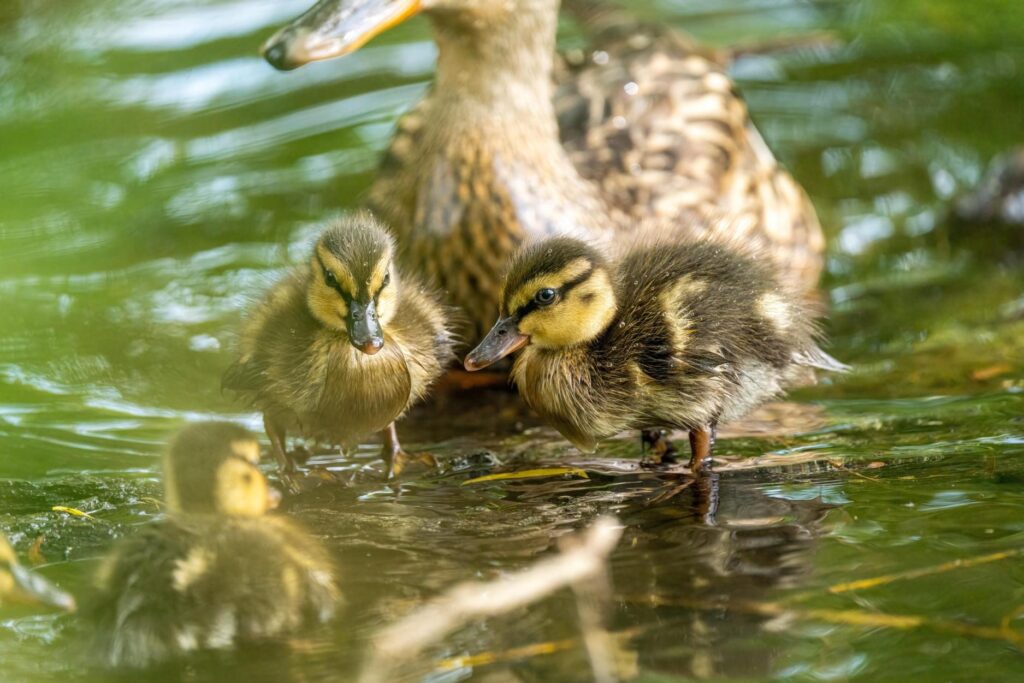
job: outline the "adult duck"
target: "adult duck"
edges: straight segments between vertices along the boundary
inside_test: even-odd
[[[555,45],[559,0],[324,0],[269,39],[262,50],[268,62],[283,70],[352,52],[378,34],[420,12],[430,18],[439,50],[435,81],[426,96],[401,119],[368,197],[368,206],[395,230],[405,263],[435,279],[475,325],[467,341],[478,341],[497,309],[505,262],[521,243],[558,233],[599,242],[654,218],[692,233],[693,226],[715,226],[770,254],[786,279],[806,291],[814,288],[822,267],[824,240],[816,215],[805,193],[779,165],[750,120],[746,106],[719,61],[667,26],[624,21],[620,12],[592,2],[567,2],[595,46],[584,59],[556,60]],[[674,220],[684,214],[698,214],[715,220]]]

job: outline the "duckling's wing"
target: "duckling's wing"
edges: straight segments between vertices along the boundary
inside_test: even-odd
[[[593,46],[586,59],[557,72],[556,108],[563,144],[581,175],[595,182],[609,205],[628,221],[652,218],[670,219],[687,212],[724,213],[728,220],[715,224],[680,223],[681,228],[724,226],[743,241],[767,249],[786,269],[787,278],[813,288],[823,266],[824,237],[814,209],[803,190],[779,164],[752,123],[746,106],[720,61],[673,28],[636,22],[621,8],[611,8],[600,0],[565,0],[562,7],[579,19]]]
[[[805,350],[794,352],[792,356],[793,362],[799,365],[807,366],[829,371],[843,373],[848,372],[852,369],[850,365],[845,364],[815,346]]]
[[[263,375],[263,369],[262,365],[252,360],[239,359],[232,363],[223,374],[221,381],[221,390],[226,389],[243,392],[258,390],[261,386],[261,379]]]

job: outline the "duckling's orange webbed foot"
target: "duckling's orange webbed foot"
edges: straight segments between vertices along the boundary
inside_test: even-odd
[[[381,457],[385,463],[385,477],[389,480],[396,478],[412,463],[420,463],[433,470],[438,466],[436,460],[430,453],[422,453],[410,454],[404,451],[398,439],[394,422],[389,427],[382,431],[383,443]]]

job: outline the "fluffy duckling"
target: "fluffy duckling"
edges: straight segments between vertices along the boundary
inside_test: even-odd
[[[188,426],[174,438],[164,457],[165,497],[169,516],[117,545],[97,570],[93,595],[86,610],[95,634],[94,650],[107,666],[143,667],[201,649],[224,649],[239,643],[280,637],[311,623],[326,621],[334,615],[340,599],[332,564],[322,547],[293,522],[265,514],[275,507],[280,497],[257,468],[260,447],[252,434],[235,424],[210,422]]]
[[[71,596],[36,574],[23,567],[19,562],[16,554],[4,535],[0,534],[0,606],[11,604],[43,605],[70,611],[75,610],[75,601]]]
[[[398,474],[411,458],[433,462],[429,456],[408,456],[400,446],[394,424],[414,403],[422,398],[453,356],[453,340],[439,299],[417,280],[399,274],[393,264],[395,248],[390,234],[366,212],[334,221],[317,240],[309,261],[273,286],[250,317],[242,333],[241,357],[226,373],[223,386],[249,394],[263,414],[266,431],[286,479],[295,472],[295,463],[286,450],[286,433],[295,431],[307,438],[346,445],[373,432],[382,432],[384,444],[382,454],[389,476]]]
[[[637,245],[614,265],[585,243],[571,238],[550,238],[516,254],[504,283],[498,322],[465,360],[467,370],[480,369],[521,348],[512,375],[527,403],[582,451],[594,451],[599,441],[631,427],[644,430],[644,441],[670,457],[670,445],[661,438],[662,426],[690,431],[691,471],[698,472],[712,453],[716,424],[738,418],[779,392],[801,364],[837,370],[845,367],[817,348],[814,321],[796,297],[782,291],[770,266],[728,246],[707,241]]]

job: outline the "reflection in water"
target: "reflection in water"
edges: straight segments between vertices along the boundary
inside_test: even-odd
[[[456,400],[416,414],[408,426],[409,446],[429,448],[449,466],[439,476],[417,476],[393,488],[380,482],[375,445],[317,458],[351,483],[295,501],[290,510],[337,557],[352,603],[346,620],[291,642],[202,657],[125,681],[335,681],[356,670],[368,635],[454,583],[521,568],[551,549],[554,540],[605,511],[618,513],[630,528],[613,561],[615,628],[630,630],[642,676],[859,680],[988,679],[1020,668],[1020,651],[1003,643],[924,630],[902,631],[737,614],[724,598],[779,602],[796,589],[810,605],[998,625],[1020,601],[1020,563],[996,562],[841,596],[823,596],[830,584],[1022,547],[1022,399],[1019,232],[947,226],[948,201],[981,178],[986,161],[1018,141],[1024,57],[1006,27],[1020,26],[1019,3],[995,3],[990,13],[954,0],[859,0],[845,3],[644,3],[634,10],[721,43],[829,29],[840,37],[831,44],[741,58],[734,70],[758,127],[813,198],[831,239],[827,283],[833,295],[833,355],[856,362],[856,373],[803,397],[830,397],[810,410],[796,404],[720,441],[720,502],[714,527],[698,524],[694,493],[671,473],[639,470],[635,440],[608,443],[598,458],[581,458],[522,411],[511,394],[487,399],[487,410],[467,411]],[[168,435],[184,421],[227,416],[260,426],[217,390],[241,311],[289,265],[301,259],[324,216],[357,202],[399,113],[420,97],[433,67],[427,25],[415,21],[348,58],[284,76],[259,69],[255,46],[309,3],[304,0],[96,0],[85,4],[35,0],[0,4],[0,434],[0,526],[22,554],[42,536],[40,574],[82,597],[98,559],[117,540],[160,518],[156,456]],[[0,618],[0,654],[5,682],[111,681],[111,674],[85,671],[68,653],[71,619],[6,612]],[[430,655],[438,660],[536,643],[562,643],[578,634],[571,595],[559,595],[531,609],[467,628]],[[434,674],[431,680],[585,680],[583,649],[572,642],[548,654]],[[462,486],[467,477],[543,465],[583,466],[590,478],[511,481]],[[710,602],[715,609],[649,605],[650,594]],[[52,511],[59,504],[91,513],[96,522]]]

